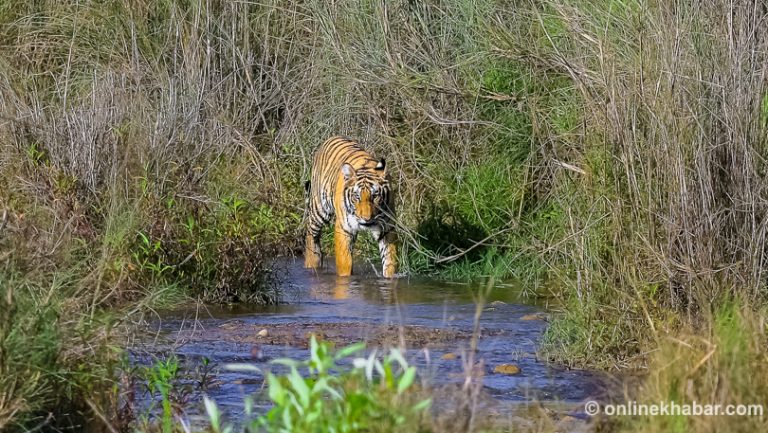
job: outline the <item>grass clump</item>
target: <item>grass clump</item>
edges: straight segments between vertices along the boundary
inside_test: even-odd
[[[78,429],[88,422],[90,410],[107,411],[114,407],[114,395],[111,389],[111,380],[118,353],[109,343],[114,321],[102,315],[92,317],[93,300],[75,292],[79,275],[73,273],[69,275],[59,274],[45,281],[6,271],[1,274],[0,290],[2,313],[0,319],[0,428],[4,431],[23,431],[33,425],[41,429]]]
[[[743,409],[753,411],[751,415],[689,416],[684,415],[621,417],[615,421],[621,431],[643,432],[662,431],[678,432],[757,431],[763,430],[766,424],[764,403],[768,394],[766,383],[765,346],[766,342],[764,312],[754,312],[735,303],[729,303],[720,307],[713,315],[708,329],[683,331],[673,335],[663,336],[659,344],[659,350],[651,356],[647,378],[636,392],[634,398],[638,404],[657,404],[661,402],[674,402],[680,405],[719,405],[720,409],[710,409],[726,411],[729,405],[733,411],[737,405],[742,405]]]
[[[274,256],[287,250],[281,243],[294,232],[299,222],[296,213],[275,214],[280,211],[265,203],[255,204],[246,198],[233,195],[224,195],[217,200],[209,199],[202,201],[171,197],[161,200],[146,198],[142,200],[150,211],[152,224],[137,232],[131,255],[138,274],[138,281],[150,286],[166,286],[177,285],[183,287],[187,296],[198,298],[206,302],[226,303],[231,302],[271,303],[278,301],[272,269]]]
[[[37,414],[51,403],[52,378],[47,370],[57,357],[60,343],[55,325],[57,311],[51,304],[42,308],[35,308],[35,314],[30,313],[34,310],[30,306],[32,293],[29,287],[14,284],[13,278],[19,279],[18,275],[2,274],[3,280],[0,305],[5,314],[0,315],[0,387],[3,391],[3,397],[0,401],[0,429],[4,430],[34,419]]]

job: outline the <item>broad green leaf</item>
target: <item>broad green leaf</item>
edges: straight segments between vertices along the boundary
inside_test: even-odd
[[[416,367],[410,367],[405,370],[404,374],[400,377],[397,388],[397,393],[402,394],[413,382],[415,378],[416,374]]]
[[[355,358],[352,363],[353,363],[353,367],[357,369],[365,369],[368,364],[368,360],[365,358]]]
[[[353,354],[365,349],[366,345],[363,341],[343,348],[336,353],[335,358],[337,360],[345,358]]]
[[[252,396],[246,396],[244,400],[244,411],[248,419],[249,418],[253,415],[254,404],[254,401]]]
[[[432,401],[430,397],[427,399],[423,400],[415,405],[413,408],[413,411],[416,412],[422,411],[426,409],[431,406]]]
[[[272,364],[284,365],[290,367],[299,367],[302,363],[298,361],[293,359],[287,358],[278,358],[271,361]]]
[[[293,422],[291,418],[291,411],[287,410],[283,410],[282,413],[282,419],[284,427],[285,427],[285,431],[292,431],[293,426]]]
[[[288,392],[287,395],[290,401],[290,406],[295,409],[298,413],[298,415],[303,416],[305,412],[305,410],[303,406],[298,402],[294,393]]]
[[[319,371],[322,367],[321,360],[318,351],[319,353],[318,343],[314,334],[312,334],[310,340],[310,357],[312,362]]]
[[[204,403],[212,429],[216,432],[220,432],[220,412],[215,402],[204,395]]]
[[[285,402],[286,392],[285,388],[282,385],[277,377],[270,373],[267,377],[269,388],[268,393],[269,397],[275,404],[279,406],[283,406]]]
[[[328,385],[329,379],[325,377],[318,380],[313,386],[313,394],[318,393],[321,391],[324,391],[331,395],[332,398],[338,400],[342,400],[343,396],[339,392]]]
[[[365,371],[366,377],[368,381],[372,381],[373,379],[373,375],[374,363],[377,362],[375,358],[376,353],[376,349],[370,353],[370,354],[367,360],[367,363],[365,367]]]
[[[394,375],[392,369],[392,363],[387,361],[383,364],[381,374],[383,379],[386,385],[387,389],[394,389]]]
[[[262,371],[256,366],[251,364],[239,363],[231,363],[223,365],[224,369],[232,371],[251,372],[258,373]]]
[[[292,368],[291,372],[288,376],[288,379],[296,393],[297,393],[302,407],[309,407],[310,390],[307,384],[304,379],[295,368]]]
[[[317,420],[321,414],[321,412],[317,411],[312,411],[306,415],[304,421],[308,424],[310,424]]]

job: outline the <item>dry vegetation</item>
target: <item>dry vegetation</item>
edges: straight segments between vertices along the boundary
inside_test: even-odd
[[[395,168],[405,268],[408,272],[439,272],[449,277],[510,276],[562,300],[564,315],[550,327],[546,348],[553,358],[570,364],[650,368],[662,387],[647,388],[648,398],[671,395],[690,375],[697,399],[766,399],[765,389],[749,389],[749,375],[768,376],[751,362],[765,358],[765,333],[768,121],[768,7],[759,1],[505,1],[349,2],[293,1],[237,2],[210,1],[4,1],[0,9],[0,429],[78,422],[76,417],[46,418],[61,403],[68,413],[109,412],[113,396],[87,402],[81,397],[110,379],[109,331],[143,309],[191,297],[217,302],[275,300],[268,257],[297,251],[309,154],[327,136],[340,133],[358,137]],[[743,364],[718,362],[743,326]],[[667,346],[674,339],[697,333],[706,343]],[[694,422],[676,429],[714,432],[716,425]],[[97,358],[102,361],[94,372],[83,367]],[[628,423],[620,428],[662,428]]]

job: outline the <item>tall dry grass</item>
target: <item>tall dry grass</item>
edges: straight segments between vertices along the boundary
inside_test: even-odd
[[[546,248],[555,264],[567,270],[560,275],[572,295],[575,320],[592,331],[562,329],[564,339],[581,340],[587,352],[608,346],[629,358],[646,350],[639,345],[674,327],[682,319],[694,322],[707,315],[723,300],[738,297],[751,305],[765,301],[766,225],[766,122],[768,39],[765,23],[768,12],[760,2],[584,2],[552,1],[534,5],[512,27],[500,17],[495,21],[498,51],[503,55],[532,65],[545,74],[567,76],[578,101],[580,125],[554,137],[551,152],[558,161],[554,199],[567,215],[567,232],[559,243]]]

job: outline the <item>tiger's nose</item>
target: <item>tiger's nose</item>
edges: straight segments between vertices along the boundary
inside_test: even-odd
[[[360,206],[356,212],[356,216],[359,222],[363,222],[370,221],[373,219],[373,209],[369,206]]]

